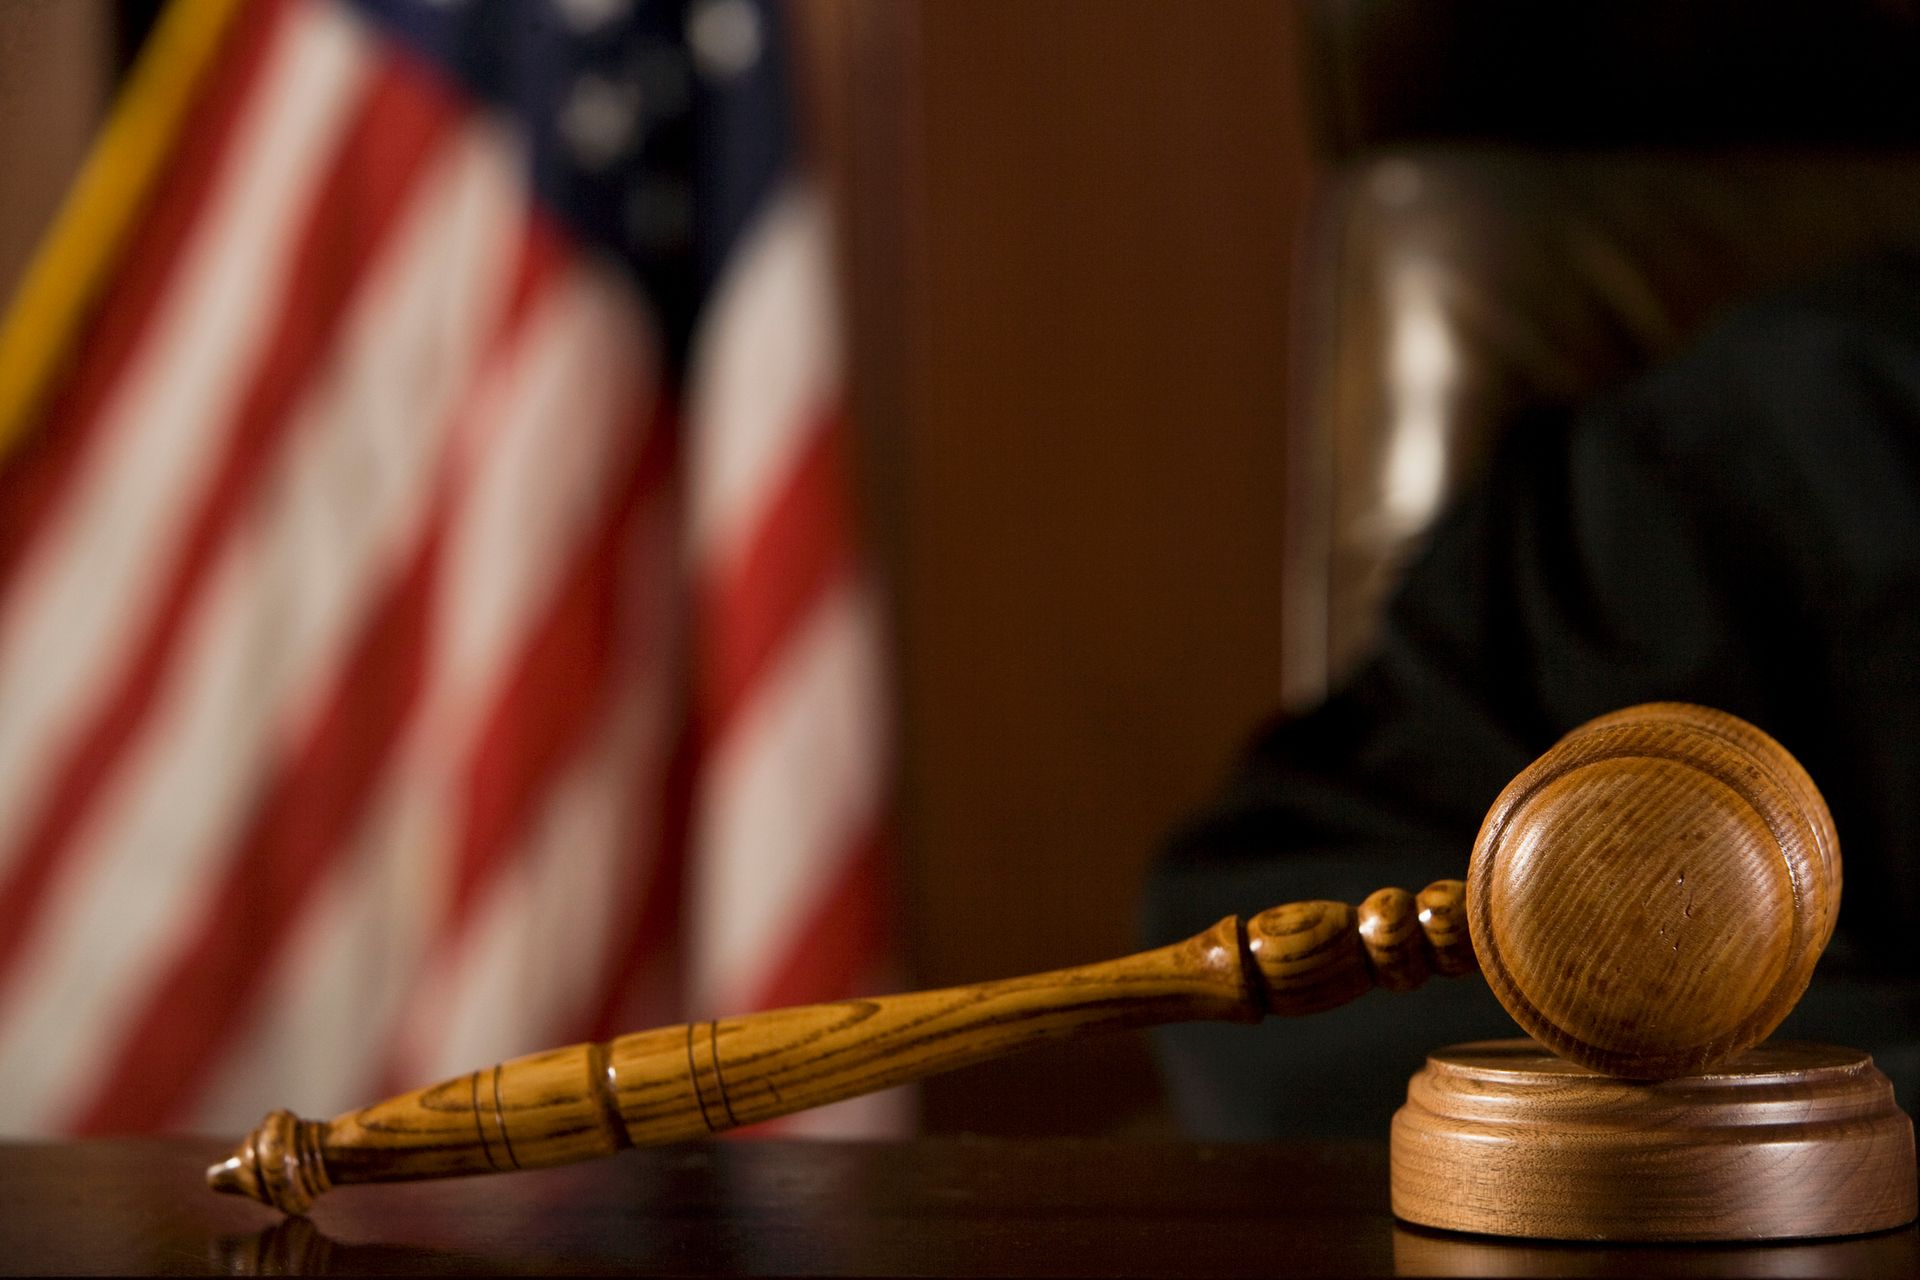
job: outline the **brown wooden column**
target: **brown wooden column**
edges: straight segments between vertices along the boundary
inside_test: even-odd
[[[840,0],[809,9],[821,130],[843,200],[869,512],[894,594],[902,683],[905,910],[916,983],[952,984],[1087,960],[1131,947],[1143,868],[1168,826],[1210,794],[1238,741],[1278,697],[1280,541],[1287,321],[1296,229],[1311,176],[1289,7],[1258,0],[1179,5],[1147,0],[968,0],[967,4]],[[1140,1123],[1158,1100],[1143,1041],[1126,1037],[972,1069],[925,1087],[929,1128],[1009,1132],[1088,1132]]]
[[[81,162],[110,96],[113,73],[113,12],[106,0],[8,0],[0,6],[0,175],[0,304],[9,298]]]

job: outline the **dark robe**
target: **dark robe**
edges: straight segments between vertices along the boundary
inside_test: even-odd
[[[1220,800],[1172,839],[1149,881],[1145,929],[1155,943],[1186,935],[1220,917],[1303,897],[1359,900],[1374,888],[1462,876],[1478,823],[1503,785],[1564,732],[1593,716],[1632,703],[1674,698],[1724,708],[1766,729],[1802,761],[1830,803],[1842,846],[1845,882],[1838,931],[1807,997],[1779,1034],[1839,1041],[1872,1051],[1910,1110],[1920,1096],[1920,671],[1920,258],[1884,257],[1730,313],[1684,356],[1565,417],[1514,424],[1481,479],[1440,523],[1391,604],[1375,657],[1319,709],[1261,731]],[[1182,1118],[1197,1135],[1219,1137],[1381,1131],[1426,1050],[1460,1040],[1517,1032],[1476,978],[1394,995],[1376,993],[1333,1013],[1260,1026],[1168,1028],[1157,1040]]]

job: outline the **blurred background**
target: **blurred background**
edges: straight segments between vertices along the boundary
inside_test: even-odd
[[[1920,196],[1913,95],[1915,10],[1905,3],[1540,5],[1379,0],[949,0],[803,0],[789,8],[805,134],[835,207],[859,511],[886,605],[897,729],[893,912],[900,982],[917,987],[968,982],[1103,958],[1135,949],[1144,868],[1173,825],[1209,799],[1245,737],[1280,707],[1308,705],[1355,660],[1395,567],[1500,425],[1543,403],[1567,404],[1678,347],[1714,313],[1756,289],[1877,241],[1908,237]],[[160,6],[141,0],[3,0],[0,15],[0,282],[17,281]],[[1035,1134],[1167,1133],[1172,1124],[1145,1037],[1123,1035],[984,1065],[923,1085],[919,1121],[929,1131]]]

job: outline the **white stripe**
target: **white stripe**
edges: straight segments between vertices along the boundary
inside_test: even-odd
[[[624,897],[614,890],[643,869],[634,860],[657,858],[657,808],[672,743],[675,678],[672,615],[677,585],[671,572],[673,505],[663,493],[650,497],[615,596],[624,607],[613,651],[616,667],[606,675],[616,692],[585,750],[550,787],[527,834],[508,855],[505,872],[484,889],[479,908],[464,931],[428,961],[412,1017],[405,1019],[401,1055],[409,1079],[426,1080],[579,1037],[600,983],[609,938]]]
[[[692,1008],[704,1016],[746,1010],[789,952],[796,934],[833,883],[838,868],[878,813],[883,785],[885,724],[874,602],[862,584],[845,581],[827,594],[791,639],[764,680],[755,688],[729,737],[715,748],[697,800],[692,895]]]
[[[655,821],[635,830],[635,790],[644,787],[658,795],[670,745],[671,669],[661,661],[628,683],[626,696],[600,736],[601,740],[558,781],[510,868],[489,890],[471,926],[446,957],[433,1003],[444,1011],[442,1035],[421,1057],[421,1079],[434,1079],[580,1038],[598,995],[619,896],[610,891],[638,870],[634,860],[659,857]]]
[[[501,390],[487,443],[468,458],[472,473],[454,517],[441,584],[441,620],[435,631],[428,669],[434,684],[434,740],[443,756],[446,816],[433,876],[432,909],[419,915],[420,976],[408,975],[390,1058],[422,1072],[445,1031],[448,1012],[441,994],[446,955],[426,955],[453,895],[464,801],[459,774],[477,750],[490,713],[561,585],[560,580],[608,512],[615,476],[610,460],[635,447],[633,412],[655,389],[657,343],[622,278],[596,264],[571,263],[540,301]]]
[[[493,363],[473,401],[479,411],[461,441],[458,484],[442,556],[419,725],[394,780],[428,797],[435,837],[414,847],[425,891],[398,926],[409,932],[402,945],[417,961],[394,976],[396,1018],[411,1033],[423,1034],[437,1015],[408,985],[451,899],[462,810],[461,779],[495,701],[555,590],[564,565],[605,513],[611,488],[610,452],[631,447],[625,414],[653,387],[652,337],[616,277],[593,266],[567,264],[536,295],[511,349]],[[375,1034],[374,1050],[385,1058],[391,1038]]]
[[[446,687],[445,749],[458,769],[477,751],[487,715],[511,679],[532,634],[552,608],[562,580],[607,517],[618,473],[613,461],[631,455],[647,425],[635,416],[657,393],[657,339],[624,279],[596,262],[571,265],[531,323],[531,334],[500,410],[503,425],[492,445],[475,455],[472,489],[459,511],[444,581],[444,626],[437,632],[430,670]],[[428,956],[396,1028],[398,1060],[415,1073],[430,1071],[454,1016],[446,995],[450,954]],[[457,820],[450,824],[437,903],[451,900]],[[442,924],[437,916],[421,923],[430,930]]]
[[[540,606],[552,592],[561,550],[571,551],[607,504],[607,452],[628,442],[620,434],[638,370],[651,371],[638,315],[611,277],[594,270],[568,266],[537,298],[512,350],[485,371],[449,466],[460,469],[442,561],[422,702],[376,803],[376,816],[332,880],[276,977],[270,1014],[210,1094],[205,1116],[242,1114],[279,1072],[282,1045],[335,1064],[328,1099],[360,1098],[384,1072],[394,1036],[425,1037],[443,1014],[416,979],[442,917],[459,837],[459,778],[485,713]],[[379,981],[360,991],[357,1007],[339,997],[335,975],[365,973],[358,961],[369,953],[382,958]],[[376,909],[356,899],[359,880],[402,895]],[[319,1097],[322,1080],[302,1072],[289,1084]]]
[[[387,298],[374,298],[364,309],[366,333],[353,336],[340,395],[322,411],[328,420],[359,423],[353,431],[336,431],[332,458],[311,463],[317,478],[302,481],[322,506],[295,547],[305,553],[286,605],[320,615],[340,606],[365,570],[357,557],[341,554],[341,531],[358,538],[381,512],[403,522],[393,568],[412,555],[422,534],[430,481],[457,485],[470,428],[467,407],[475,385],[487,377],[491,343],[504,317],[528,226],[523,164],[516,141],[490,121],[467,122],[451,144],[444,173],[430,175],[395,256],[408,273]],[[333,685],[330,670],[307,690],[291,720],[303,727]]]
[[[303,1114],[325,1115],[369,1099],[379,1085],[448,892],[459,816],[456,773],[467,754],[481,708],[473,672],[456,679],[446,649],[460,638],[445,623],[443,606],[430,638],[421,703],[384,774],[369,820],[301,918],[264,1001],[262,1017],[221,1073],[198,1117],[211,1130],[260,1110],[263,1097],[305,1101]],[[555,381],[550,367],[575,277],[563,273],[531,301],[532,315],[477,374],[447,464],[452,485],[449,525],[476,515],[464,496],[474,468],[503,449],[502,438],[538,436],[555,406],[528,399],[527,387]],[[443,567],[431,588],[438,597],[446,593],[443,549]],[[449,544],[475,541],[448,535]]]
[[[633,447],[639,428],[628,416],[657,387],[656,343],[627,289],[612,273],[587,265],[571,268],[532,321],[533,335],[500,413],[506,425],[492,446],[473,459],[475,474],[450,542],[446,582],[448,619],[432,667],[473,696],[491,692],[518,651],[531,618],[537,618],[554,590],[556,576],[605,513],[612,479],[609,462]]]
[[[87,1067],[111,1052],[180,946],[197,935],[210,892],[227,869],[220,862],[290,743],[305,740],[317,694],[337,682],[339,666],[375,600],[417,541],[449,420],[499,308],[518,224],[502,212],[518,208],[517,185],[501,140],[471,132],[442,154],[354,302],[338,348],[298,407],[285,452],[266,474],[243,526],[225,546],[180,638],[182,659],[169,670],[158,701],[64,862],[15,983],[16,1000],[0,1033],[0,1059],[15,1064],[5,1105],[12,1116],[56,1116],[95,1083]]]
[[[444,841],[443,812],[415,769],[394,770],[406,780],[383,786],[367,822],[338,867],[328,875],[296,921],[255,1019],[218,1070],[192,1119],[195,1132],[243,1132],[271,1108],[286,1107],[308,1117],[327,1117],[374,1100],[385,1048],[380,1032],[395,1019],[404,986],[395,977],[412,971],[423,948],[417,921],[431,893],[435,861],[425,853]]]
[[[57,519],[42,533],[0,620],[0,705],[6,708],[0,755],[0,823],[29,821],[47,769],[65,756],[72,734],[90,719],[95,699],[111,687],[126,648],[151,613],[165,574],[155,568],[172,560],[224,439],[220,429],[229,421],[276,315],[290,274],[288,249],[350,114],[368,60],[362,32],[330,6],[296,5],[261,68],[262,99],[243,113],[232,147],[182,254],[178,282],[157,305],[149,337],[133,352],[101,406],[95,447]],[[16,834],[0,838],[0,874],[18,854]]]
[[[449,771],[459,755],[446,740],[447,714],[421,718],[352,857],[334,873],[302,920],[257,1024],[196,1117],[197,1127],[212,1132],[244,1129],[269,1107],[286,1106],[304,1115],[325,1116],[374,1100],[398,1034],[417,1042],[431,1026],[435,1049],[416,1048],[402,1074],[410,1085],[554,1042],[599,975],[600,950],[619,899],[607,891],[626,871],[616,864],[646,850],[629,825],[633,793],[664,769],[666,665],[655,663],[646,682],[638,681],[601,741],[556,788],[535,836],[537,866],[512,873],[494,886],[480,926],[452,960],[429,953],[448,852],[456,835]],[[424,1026],[406,1015],[407,996],[432,1011]],[[431,974],[410,983],[428,962],[437,962]],[[444,1048],[449,1033],[459,1036],[459,1048]],[[450,1057],[460,1065],[435,1069]]]
[[[795,185],[772,200],[746,234],[707,311],[690,356],[688,399],[689,441],[689,551],[697,564],[730,563],[753,533],[768,493],[788,473],[821,413],[836,398],[840,383],[841,345],[824,204],[811,190]]]

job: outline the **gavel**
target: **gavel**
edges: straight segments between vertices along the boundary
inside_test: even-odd
[[[1833,930],[1841,890],[1840,851],[1829,811],[1811,779],[1787,751],[1754,725],[1705,707],[1663,702],[1620,710],[1574,729],[1511,782],[1489,810],[1472,849],[1466,880],[1439,880],[1417,894],[1383,888],[1358,905],[1306,900],[1223,920],[1184,942],[1113,961],[948,989],[851,1000],[690,1023],[560,1048],[504,1062],[318,1123],[276,1110],[207,1176],[210,1185],[299,1215],[332,1186],[542,1168],[753,1124],[1082,1033],[1190,1020],[1256,1021],[1332,1009],[1375,987],[1409,991],[1431,976],[1481,972],[1518,1025],[1553,1053],[1606,1075],[1645,1082],[1698,1073],[1766,1038],[1798,1001]]]

